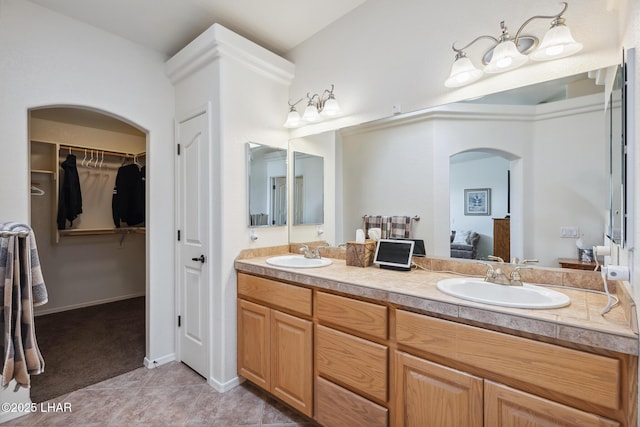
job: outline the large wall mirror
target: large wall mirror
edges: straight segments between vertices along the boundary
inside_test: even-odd
[[[288,195],[287,188],[287,150],[251,142],[247,142],[246,151],[248,178],[248,226],[255,227],[282,226],[287,225],[287,199]]]
[[[585,73],[464,102],[456,103],[332,132],[335,148],[335,158],[325,157],[335,163],[335,187],[325,186],[325,200],[335,198],[335,216],[325,215],[324,227],[334,229],[333,239],[325,234],[325,240],[334,246],[354,239],[356,228],[361,228],[363,215],[395,215],[418,216],[422,219],[414,223],[413,236],[424,239],[428,255],[451,257],[452,232],[479,235],[476,259],[484,259],[495,252],[495,222],[507,220],[506,236],[499,237],[508,250],[507,259],[537,259],[540,266],[559,267],[559,258],[578,259],[578,245],[586,248],[603,243],[608,218],[610,186],[609,147],[606,131],[604,88],[594,77],[595,73]],[[487,196],[484,205],[472,212],[465,207],[465,198],[478,192]],[[290,239],[294,242],[306,241],[292,232]]]

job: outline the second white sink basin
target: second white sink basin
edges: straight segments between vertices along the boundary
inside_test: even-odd
[[[293,268],[310,268],[323,267],[332,264],[331,260],[327,258],[306,258],[302,255],[283,255],[269,258],[266,260],[267,264],[280,267]]]
[[[494,305],[518,308],[537,309],[546,309],[563,307],[570,304],[570,297],[560,292],[539,286],[528,284],[521,286],[507,286],[486,282],[481,279],[457,278],[440,280],[437,284],[437,288],[442,292],[455,297],[471,301]]]

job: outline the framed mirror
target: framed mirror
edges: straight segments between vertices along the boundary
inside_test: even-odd
[[[609,169],[610,187],[608,236],[613,243],[623,246],[625,233],[624,198],[625,188],[625,149],[624,126],[623,95],[623,71],[620,66],[607,71],[611,73],[610,82],[610,94],[606,106],[606,134],[609,145]]]
[[[247,142],[246,147],[248,193],[248,227],[259,227],[282,226],[287,225],[287,193],[287,149],[273,147],[253,142]]]
[[[293,153],[294,161],[292,185],[293,189],[293,225],[310,224],[316,225],[324,223],[324,157],[297,151]]]
[[[333,132],[335,153],[325,155],[326,174],[335,177],[335,186],[325,186],[325,201],[335,200],[335,209],[326,211],[324,229],[336,231],[333,239],[325,232],[327,242],[337,245],[354,239],[356,228],[362,228],[362,215],[417,215],[422,219],[414,225],[414,238],[424,239],[428,256],[451,257],[451,232],[457,228],[479,232],[478,260],[494,252],[494,220],[509,217],[509,240],[503,244],[510,250],[508,258],[539,259],[539,266],[560,267],[559,258],[578,258],[578,238],[587,247],[602,243],[609,202],[609,168],[607,162],[608,142],[605,138],[604,87],[595,83],[589,72],[576,75],[492,95],[476,100],[445,105],[363,124]],[[489,215],[464,215],[464,189],[491,189]],[[289,235],[292,242],[314,241],[315,235],[300,235],[296,232]],[[466,173],[464,180],[453,182],[451,176],[458,168]],[[494,177],[482,171],[494,173],[497,169],[492,162],[505,163]],[[455,157],[463,153],[470,154],[466,159]],[[311,153],[309,144],[303,151]],[[572,232],[564,235],[565,228]]]

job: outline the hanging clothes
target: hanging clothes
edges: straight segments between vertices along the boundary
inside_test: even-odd
[[[70,153],[61,165],[63,172],[63,178],[59,196],[57,219],[58,229],[62,230],[66,228],[66,223],[67,219],[73,226],[73,222],[82,211],[82,199],[79,176],[76,165],[76,156]]]
[[[136,164],[128,164],[130,165],[121,166],[118,171],[112,197],[112,211],[114,223],[118,229],[121,225],[121,221],[126,222],[128,226],[132,226],[142,224],[145,220],[145,168],[139,169]]]
[[[30,376],[44,372],[44,360],[37,345],[36,338],[33,307],[44,304],[49,300],[41,269],[37,249],[35,235],[29,226],[22,224],[9,222],[0,224],[0,295],[4,299],[0,312],[0,331],[2,335],[0,342],[0,354],[2,358],[0,367],[2,376],[1,386],[6,388],[12,380],[16,380],[16,387],[30,387]]]

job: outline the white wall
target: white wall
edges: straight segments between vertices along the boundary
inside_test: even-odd
[[[148,132],[148,174],[147,263],[147,357],[152,360],[170,355],[174,352],[173,243],[174,237],[173,212],[165,206],[173,206],[173,145],[173,90],[163,71],[164,57],[132,43],[25,1],[15,0],[0,0],[0,74],[2,78],[0,89],[0,148],[3,154],[0,158],[0,192],[3,202],[0,207],[0,220],[29,221],[28,110],[35,107],[57,105],[87,106],[119,117]]]
[[[291,87],[290,98],[297,99],[309,91],[318,92],[335,83],[335,95],[344,112],[343,118],[315,125],[308,125],[291,133],[295,137],[391,116],[393,104],[400,104],[403,112],[409,112],[608,66],[620,61],[619,37],[620,19],[629,1],[607,2],[600,0],[584,0],[570,3],[566,17],[575,38],[585,42],[585,49],[578,55],[556,61],[532,63],[512,72],[486,77],[470,86],[453,90],[443,87],[455,55],[450,46],[455,42],[459,46],[482,34],[499,35],[499,22],[504,19],[512,33],[530,16],[556,13],[560,7],[556,0],[542,0],[518,3],[517,8],[510,0],[494,0],[490,2],[467,1],[429,2],[421,0],[405,0],[401,2],[380,0],[367,2],[287,53],[286,58],[296,63],[296,77]],[[598,26],[581,22],[580,29],[571,23],[581,19],[584,10],[597,10]],[[467,51],[470,57],[479,57],[490,45],[480,42]],[[542,34],[548,27],[548,20],[537,20],[528,28]],[[286,114],[286,104],[282,110],[282,121]]]

